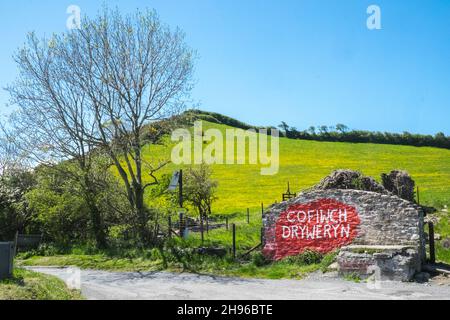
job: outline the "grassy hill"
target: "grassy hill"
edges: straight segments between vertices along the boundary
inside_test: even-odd
[[[347,168],[361,171],[380,180],[380,174],[395,169],[407,170],[415,180],[421,191],[420,195],[422,203],[437,206],[450,205],[450,150],[427,147],[418,147],[376,144],[307,141],[280,138],[280,169],[278,174],[273,176],[262,176],[258,165],[212,165],[214,178],[219,182],[217,195],[218,199],[213,205],[213,214],[229,215],[230,222],[237,225],[236,240],[238,255],[260,243],[261,219],[260,205],[262,201],[266,206],[281,200],[281,195],[286,189],[287,180],[291,182],[291,190],[296,191],[313,186],[335,169]],[[302,266],[288,261],[262,266],[258,263],[242,263],[226,258],[222,259],[201,255],[192,257],[189,263],[192,270],[207,273],[272,278],[296,278],[321,267],[317,264]],[[160,257],[155,260],[146,257],[129,258],[135,256],[131,252],[124,257],[111,258],[109,254],[89,255],[81,255],[74,250],[72,255],[51,257],[34,257],[23,262],[24,265],[76,265],[83,268],[115,270],[150,270],[163,268],[164,264]],[[146,145],[142,150],[146,162],[170,159],[171,147],[175,144],[166,136],[164,145]],[[205,236],[205,245],[217,245],[230,249],[232,241],[232,233],[224,228],[210,230]],[[436,226],[436,231],[444,239],[450,236],[448,213],[439,213],[440,221]],[[177,242],[181,248],[194,248],[201,245],[199,233],[190,233],[190,237],[183,241],[175,237],[171,240]],[[450,263],[449,250],[438,241],[437,246],[437,260]],[[224,133],[229,126],[215,122],[204,121],[202,129],[215,128]],[[170,164],[158,173],[159,175],[171,173],[180,167]],[[251,219],[248,225],[245,216],[246,208],[251,208]],[[324,258],[326,265],[331,262],[334,255]]]
[[[212,165],[215,179],[219,181],[218,198],[213,207],[214,213],[222,214],[241,213],[245,212],[246,208],[251,208],[252,212],[260,210],[261,202],[268,205],[281,200],[281,194],[286,190],[288,181],[290,181],[292,191],[298,191],[313,186],[333,170],[342,168],[362,171],[365,175],[374,176],[379,182],[381,173],[390,171],[394,169],[401,169],[409,172],[420,188],[420,195],[421,203],[430,205],[441,206],[450,204],[450,150],[428,147],[419,147],[392,145],[356,143],[323,142],[280,138],[280,169],[278,174],[273,176],[260,176],[260,166],[247,164],[243,165]],[[167,145],[145,146],[143,152],[146,159],[159,159],[170,158],[171,147],[175,144],[166,139]],[[214,128],[221,130],[224,135],[226,129],[231,127],[225,125],[204,121],[203,130]],[[179,168],[171,164],[160,173],[168,173]]]

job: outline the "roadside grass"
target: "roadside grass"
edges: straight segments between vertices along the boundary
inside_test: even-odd
[[[357,283],[360,283],[362,280],[360,276],[356,273],[349,273],[351,274],[347,274],[343,276],[343,279],[349,281]]]
[[[435,233],[440,234],[442,240],[436,241],[436,257],[437,261],[445,263],[450,264],[450,247],[445,248],[443,245],[443,242],[446,241],[450,242],[450,213],[441,211],[437,215],[439,221],[435,227]]]
[[[76,254],[63,254],[65,255],[43,256],[32,256],[22,260],[18,260],[18,265],[23,266],[57,266],[64,267],[75,266],[84,269],[89,269],[113,271],[140,271],[144,270],[151,271],[162,270],[163,266],[162,261],[143,258],[133,258],[111,257],[105,254],[88,254],[84,255]]]
[[[334,260],[336,253],[329,254],[324,256],[317,254],[310,258],[311,253],[306,253],[275,262],[266,261],[260,252],[255,252],[243,259],[234,259],[228,254],[223,257],[219,257],[196,253],[187,246],[191,245],[185,242],[184,247],[172,246],[163,250],[143,250],[138,253],[134,250],[133,257],[111,256],[106,253],[92,254],[71,254],[48,256],[22,256],[18,262],[19,266],[59,266],[63,267],[74,266],[84,269],[90,269],[112,271],[164,271],[185,272],[214,275],[231,276],[247,278],[280,279],[299,279],[311,272],[322,270],[324,273]],[[121,255],[127,255],[126,251]]]
[[[450,264],[450,248],[447,248],[443,247],[441,243],[438,243],[436,247],[436,258],[438,262],[442,262],[448,264]]]
[[[52,276],[42,274],[19,268],[15,268],[12,279],[8,279],[0,281],[0,300],[79,300],[83,299],[81,295],[78,291],[68,289],[64,283],[64,282]]]

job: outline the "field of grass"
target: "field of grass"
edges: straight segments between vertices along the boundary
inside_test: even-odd
[[[436,259],[438,262],[442,262],[450,264],[450,248],[445,248],[443,245],[443,241],[450,239],[450,214],[447,212],[441,212],[436,214],[439,220],[435,227],[435,232],[441,236],[441,240],[436,241]]]
[[[280,200],[282,193],[286,191],[288,180],[292,191],[296,192],[311,187],[335,169],[350,169],[357,170],[380,181],[380,175],[395,169],[407,170],[420,188],[420,199],[422,204],[439,207],[450,204],[450,150],[435,148],[391,145],[308,141],[280,138],[280,166],[278,174],[271,176],[260,175],[261,166],[248,164],[238,165],[212,165],[213,179],[218,180],[217,200],[213,205],[213,214],[218,222],[224,223],[224,216],[228,216],[230,224],[235,223],[237,227],[237,250],[240,255],[260,242],[261,222],[261,202],[266,207]],[[178,258],[173,260],[174,254],[169,254],[170,258],[155,256],[154,252],[127,256],[103,254],[80,254],[74,253],[62,256],[42,257],[36,256],[21,261],[25,265],[73,265],[86,268],[127,271],[144,270],[169,270],[178,271],[188,269],[188,271],[241,276],[271,278],[300,277],[306,273],[322,268],[321,263],[312,263],[299,266],[294,263],[284,261],[263,265],[250,261],[244,262],[231,259],[229,254],[225,258],[191,255],[185,256],[183,252],[174,255]],[[186,248],[193,248],[201,246],[219,246],[230,250],[232,239],[232,231],[220,228],[205,233],[205,242],[201,243],[199,233],[191,233],[188,239],[179,245]],[[153,165],[170,158],[172,147],[176,144],[166,137],[163,144],[146,146],[142,150],[145,161]],[[232,127],[203,121],[203,131],[212,128],[219,129],[225,137],[225,130]],[[171,163],[158,172],[159,176],[177,171],[180,167]],[[438,258],[444,261],[450,262],[448,249],[438,246]],[[149,206],[158,205],[147,195],[146,200]],[[246,220],[246,208],[250,208],[250,224]],[[192,209],[189,214],[196,217]],[[215,156],[221,156],[220,150]],[[144,181],[151,178],[144,176]],[[203,144],[204,149],[209,144]]]
[[[288,180],[292,190],[296,192],[314,185],[335,169],[349,169],[358,170],[380,181],[380,174],[388,172],[394,169],[400,169],[408,171],[420,188],[420,197],[421,203],[440,207],[446,204],[450,204],[450,150],[427,147],[419,147],[391,145],[326,142],[299,140],[280,138],[280,168],[278,174],[271,176],[261,176],[260,171],[261,165],[212,165],[213,176],[219,183],[217,194],[218,198],[213,207],[214,214],[223,214],[244,213],[247,207],[259,214],[261,202],[268,205],[281,200],[281,194],[286,191]],[[161,145],[144,147],[143,153],[146,160],[157,159],[170,159],[171,143],[169,147]],[[203,121],[203,129],[215,128],[224,133],[228,126],[211,123]],[[169,173],[179,168],[171,163],[160,173]]]
[[[79,300],[83,298],[78,291],[69,290],[63,282],[55,277],[41,274],[19,268],[14,270],[13,278],[0,281],[0,300]]]
[[[277,201],[281,201],[281,194],[287,190],[287,182],[290,181],[291,191],[296,192],[313,186],[335,169],[350,169],[357,170],[380,181],[380,175],[395,169],[407,170],[420,188],[420,203],[438,207],[450,204],[450,150],[437,148],[358,143],[322,142],[280,138],[280,166],[278,174],[270,176],[264,176],[260,174],[261,165],[244,164],[240,165],[212,165],[213,179],[218,180],[217,199],[213,206],[213,215],[221,216],[220,222],[224,221],[222,216],[230,216],[230,223],[237,223],[237,242],[238,250],[246,250],[259,243],[261,223],[261,202],[266,207]],[[145,160],[154,164],[164,159],[170,159],[171,149],[176,144],[167,137],[161,145],[144,146],[143,153]],[[223,228],[210,231],[206,236],[206,244],[231,247],[231,232]],[[219,129],[225,138],[225,130],[232,127],[203,121],[203,131],[212,128]],[[181,167],[170,163],[160,171],[159,175],[171,173]],[[246,208],[250,208],[251,224],[246,223]],[[199,246],[199,234],[192,234],[191,238]],[[148,205],[154,205],[148,197]],[[216,155],[221,156],[220,150]],[[203,149],[209,145],[204,144]],[[223,153],[226,151],[225,143]]]

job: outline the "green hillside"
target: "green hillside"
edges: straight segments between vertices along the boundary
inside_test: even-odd
[[[254,211],[259,209],[261,202],[268,204],[281,200],[281,195],[286,189],[287,182],[290,181],[292,191],[298,191],[312,186],[335,169],[350,169],[362,171],[366,175],[372,176],[379,181],[381,173],[390,171],[394,169],[401,169],[409,172],[420,188],[420,195],[421,203],[439,206],[450,203],[450,150],[428,147],[421,147],[375,144],[309,141],[280,138],[280,168],[278,174],[271,176],[261,176],[259,165],[213,165],[214,178],[219,181],[218,198],[213,207],[214,213],[227,214],[238,212],[243,213],[248,206]],[[170,157],[171,146],[175,144],[170,142],[166,145],[146,146],[143,151],[146,159],[162,159]],[[210,128],[220,129],[223,134],[229,126],[203,121],[203,130]],[[160,173],[168,173],[178,168],[171,163]]]

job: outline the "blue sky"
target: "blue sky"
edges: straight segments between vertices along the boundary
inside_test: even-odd
[[[107,1],[110,7],[117,6],[123,12],[133,11],[137,8],[155,8],[166,23],[180,27],[187,33],[187,42],[200,53],[195,75],[197,82],[192,98],[199,102],[201,109],[220,112],[255,125],[277,125],[283,120],[301,130],[313,125],[344,123],[350,128],[398,132],[405,131],[434,134],[440,130],[450,136],[450,0],[417,1],[387,0],[322,0],[145,0],[123,1]],[[16,0],[12,1],[0,1],[0,88],[4,87],[14,79],[17,71],[11,56],[23,42],[27,32],[33,30],[42,35],[65,31],[67,17],[66,8],[72,4],[79,5],[83,14],[94,15],[104,2],[95,0],[45,0]],[[368,30],[366,26],[367,6],[375,4],[381,8],[382,30]],[[0,90],[0,111],[8,112],[4,106],[8,99],[7,93]]]

